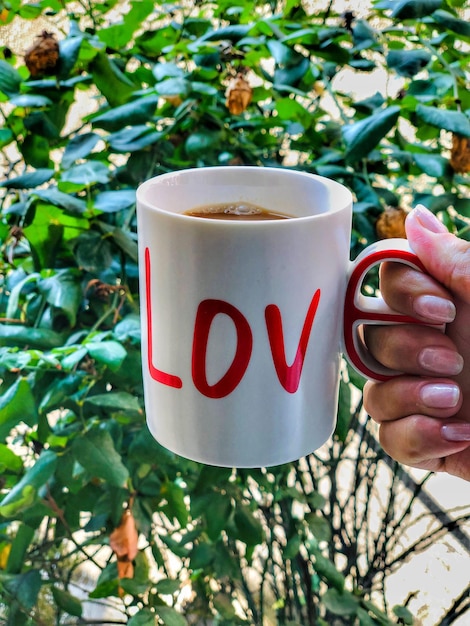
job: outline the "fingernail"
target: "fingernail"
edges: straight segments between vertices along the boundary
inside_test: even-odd
[[[422,349],[418,356],[418,362],[423,368],[435,374],[448,375],[457,375],[463,370],[463,360],[462,356],[453,350],[440,347],[429,347]]]
[[[423,205],[418,205],[414,208],[413,213],[416,217],[422,226],[428,230],[435,233],[447,233],[448,231],[444,224],[438,220],[436,216]]]
[[[413,308],[417,314],[430,320],[442,323],[451,323],[455,318],[456,312],[456,308],[453,302],[447,299],[436,296],[428,295],[418,296],[414,301]]]
[[[465,441],[470,441],[470,423],[461,422],[461,423],[446,424],[441,427],[441,433],[442,437],[448,441],[454,442]]]
[[[460,390],[457,385],[445,383],[433,383],[424,385],[420,390],[420,398],[424,405],[430,408],[453,408],[458,404],[460,397]]]

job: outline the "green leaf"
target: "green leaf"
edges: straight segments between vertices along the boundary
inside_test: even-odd
[[[65,214],[63,210],[50,204],[45,204],[38,201],[35,205],[34,219],[23,231],[31,246],[36,269],[40,270],[44,268],[49,268],[53,265],[55,257],[61,246],[62,242],[77,237],[77,234],[88,228],[88,220],[72,215]]]
[[[61,180],[75,184],[84,187],[89,187],[94,184],[99,183],[107,183],[110,179],[111,173],[107,165],[99,161],[88,161],[85,163],[73,166],[68,170],[62,173]]]
[[[306,517],[306,521],[308,525],[310,531],[318,542],[325,541],[330,541],[332,533],[330,524],[326,518],[316,513],[311,512]]]
[[[3,474],[8,471],[9,472],[18,473],[22,471],[23,465],[22,459],[18,456],[6,445],[0,443],[0,474]]]
[[[104,28],[100,28],[97,33],[100,40],[104,42],[108,48],[118,50],[126,46],[129,41],[129,30],[125,23],[119,23],[117,24],[112,24]]]
[[[367,611],[360,607],[359,607],[357,611],[357,617],[359,621],[359,626],[378,626],[379,622],[374,619]],[[382,622],[379,623],[382,624]],[[386,623],[385,621],[384,624]]]
[[[291,98],[282,98],[276,102],[275,108],[278,113],[280,119],[287,120],[292,120],[294,119],[302,124],[304,130],[310,126],[312,119],[311,114],[297,101]]]
[[[459,111],[442,109],[421,104],[418,104],[416,108],[416,113],[423,121],[432,126],[458,134],[466,137],[470,137],[470,120],[465,114]]]
[[[9,346],[22,347],[27,345],[31,348],[35,348],[47,350],[63,345],[65,338],[63,334],[48,329],[34,328],[21,325],[10,325],[0,324],[0,346]]]
[[[253,24],[235,24],[212,30],[211,30],[200,39],[200,41],[218,41],[229,40],[235,42],[247,35],[253,27]]]
[[[42,185],[54,176],[54,170],[49,168],[39,168],[33,172],[29,172],[19,176],[5,180],[0,182],[0,187],[4,187],[10,189],[30,189]]]
[[[10,104],[18,107],[29,108],[37,108],[46,107],[52,105],[52,101],[48,98],[44,96],[32,94],[22,94],[10,98]]]
[[[47,139],[36,134],[27,134],[20,148],[26,164],[36,168],[47,168],[51,164],[50,157],[50,147],[49,142]]]
[[[226,528],[229,521],[231,510],[232,510],[231,497],[226,494],[222,494],[215,492],[207,495],[207,498],[204,498],[205,506],[204,516],[206,520],[208,537],[215,542],[219,537],[222,530]]]
[[[430,62],[432,58],[431,54],[425,50],[419,49],[413,50],[393,50],[388,53],[386,60],[388,67],[395,70],[398,75],[411,78],[425,68]]]
[[[327,592],[321,597],[327,610],[336,615],[345,616],[351,616],[356,614],[359,606],[359,599],[349,592],[345,591],[341,592],[334,587],[327,590]]]
[[[150,127],[144,124],[134,126],[125,128],[109,135],[107,138],[109,145],[115,152],[134,152],[140,150],[142,150],[148,146],[154,144],[162,138],[164,133],[161,131],[152,131]]]
[[[89,396],[85,400],[87,404],[107,410],[112,411],[132,412],[141,414],[142,412],[138,399],[134,396],[124,391],[116,391],[114,392],[109,392],[105,394],[100,394]]]
[[[0,514],[6,517],[14,517],[31,506],[35,502],[39,488],[45,485],[54,473],[57,463],[57,455],[50,450],[45,450],[41,454],[35,464],[28,469],[22,478],[11,490],[0,503]]]
[[[92,151],[100,139],[99,135],[93,132],[89,132],[77,135],[70,140],[67,144],[62,159],[62,167],[66,169],[70,167],[76,160],[87,157]]]
[[[436,154],[413,153],[413,158],[417,166],[425,173],[430,176],[438,178],[444,177],[445,175],[449,173],[449,164],[448,160],[441,156]]]
[[[409,609],[404,606],[399,606],[397,605],[392,608],[394,614],[399,618],[402,623],[411,626],[416,623],[413,614],[409,610]]]
[[[93,272],[98,272],[109,267],[113,260],[110,241],[98,232],[91,230],[78,235],[74,243],[74,252],[79,266],[88,271]]]
[[[74,196],[71,194],[59,191],[57,187],[50,187],[46,189],[35,189],[32,193],[37,197],[55,206],[63,208],[71,213],[82,214],[86,211],[87,205],[85,200]],[[85,220],[80,224],[84,226],[88,224]]]
[[[52,593],[54,600],[58,606],[67,613],[72,616],[81,617],[83,609],[81,601],[77,597],[73,595],[69,592],[55,585],[52,588]]]
[[[140,318],[138,314],[130,313],[132,314],[127,315],[119,322],[118,322],[114,328],[114,334],[115,338],[122,343],[128,340],[139,345],[141,338],[141,331]]]
[[[203,155],[220,143],[220,133],[217,131],[204,130],[202,131],[194,132],[188,137],[185,143],[185,148],[186,152],[190,158],[197,158]]]
[[[168,62],[166,63],[155,64],[152,69],[152,73],[158,82],[162,81],[168,78],[172,78],[179,77],[181,78],[185,76],[184,70],[173,62]]]
[[[282,552],[283,556],[283,560],[289,559],[291,560],[295,558],[298,554],[300,550],[302,543],[302,538],[297,534],[290,538],[289,538]]]
[[[470,23],[467,21],[458,18],[453,15],[447,11],[439,9],[433,13],[432,18],[438,23],[442,25],[446,28],[456,33],[465,37],[470,38]]]
[[[107,340],[99,342],[89,342],[84,344],[87,349],[90,356],[97,361],[109,367],[113,371],[117,371],[127,355],[127,352],[123,346],[119,342],[112,340]]]
[[[40,572],[34,568],[29,571],[19,575],[7,582],[3,583],[9,595],[28,613],[29,613],[36,603],[42,586],[42,581]]]
[[[19,308],[19,302],[21,293],[24,287],[30,283],[36,283],[39,277],[38,273],[33,272],[27,275],[16,283],[12,289],[11,289],[5,314],[7,318],[14,318],[16,315]]]
[[[187,626],[188,623],[184,617],[174,609],[170,607],[158,605],[155,608],[156,613],[166,626]]]
[[[60,270],[54,275],[44,279],[38,283],[38,289],[45,297],[47,302],[53,307],[61,311],[67,318],[71,327],[75,325],[77,313],[82,301],[82,288],[77,273],[72,270]]]
[[[18,71],[5,61],[0,58],[0,91],[1,91],[8,96],[13,96],[19,93],[19,89],[22,82],[22,78]]]
[[[131,259],[137,263],[138,259],[138,249],[137,242],[130,236],[129,232],[125,231],[120,228],[116,228],[112,230],[111,235],[115,244]]]
[[[177,579],[172,579],[166,578],[158,581],[157,585],[157,592],[161,595],[172,595],[175,593],[179,592],[182,585],[181,581]]]
[[[255,546],[262,543],[264,540],[264,531],[261,522],[254,515],[250,508],[246,505],[242,504],[238,504],[235,511],[234,520],[238,532],[237,536],[240,540],[249,546]]]
[[[99,52],[95,57],[90,67],[92,74],[94,83],[108,101],[111,107],[117,107],[127,102],[135,89],[135,85],[129,79],[118,67],[114,61],[104,52]]]
[[[347,126],[343,127],[343,137],[347,147],[347,157],[352,161],[357,161],[368,155],[394,126],[400,114],[400,106],[391,106],[360,121]]]
[[[337,418],[337,422],[335,430],[335,436],[343,443],[345,442],[349,432],[349,429],[352,417],[351,406],[351,390],[349,385],[342,380],[341,379],[340,383]]]
[[[107,191],[99,193],[95,198],[94,203],[95,209],[108,213],[114,213],[125,209],[135,204],[136,196],[135,190],[125,189],[126,190]]]
[[[126,126],[132,126],[142,124],[149,121],[153,118],[160,97],[156,95],[149,95],[114,108],[93,118],[93,124],[105,129],[112,131],[117,131]]]
[[[175,518],[179,523],[182,528],[186,527],[188,521],[189,515],[188,509],[185,500],[185,491],[177,484],[169,480],[162,484],[160,491],[163,498],[167,499],[167,505],[164,507],[167,514],[170,518]]]
[[[8,559],[6,569],[9,573],[18,574],[23,570],[26,555],[35,535],[35,529],[27,524],[20,522],[18,525],[14,538],[11,545],[11,550]]]
[[[155,92],[161,96],[165,96],[178,95],[183,99],[187,96],[190,90],[190,83],[185,78],[179,77],[174,77],[163,80],[155,85]]]
[[[282,66],[294,66],[296,65],[305,58],[292,48],[275,39],[267,41],[267,46],[276,63]]]
[[[328,584],[330,588],[334,588],[340,592],[344,591],[345,581],[344,576],[337,568],[333,562],[318,551],[314,551],[315,560],[314,565],[315,570]]]
[[[14,135],[12,131],[8,128],[0,128],[0,148],[2,148],[7,145],[11,143],[14,138]]]
[[[156,618],[155,614],[149,608],[144,608],[139,611],[132,617],[131,617],[127,623],[128,626],[156,626]]]
[[[59,41],[59,60],[60,58],[58,77],[63,80],[69,76],[78,59],[83,39],[82,35],[67,37],[66,39]]]
[[[114,443],[112,438],[108,431],[101,428],[93,428],[93,429],[75,439],[73,443],[72,448],[75,457],[82,467],[85,468],[89,475],[97,477],[116,487],[124,487],[129,477],[128,470],[123,464],[121,457],[114,447]]]
[[[428,16],[442,6],[442,0],[401,0],[401,1],[393,3],[392,17],[399,19],[416,19]]]
[[[4,438],[14,426],[21,422],[31,425],[36,422],[38,416],[35,399],[28,380],[20,376],[3,394],[0,398],[0,438]]]

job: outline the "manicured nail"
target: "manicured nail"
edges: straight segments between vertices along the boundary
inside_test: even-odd
[[[420,398],[424,405],[430,408],[453,408],[458,404],[460,397],[460,390],[458,386],[450,383],[433,383],[424,385],[420,390]]]
[[[454,442],[465,441],[470,441],[470,423],[461,422],[461,423],[446,424],[441,427],[441,433],[442,437],[448,441]]]
[[[413,308],[417,314],[430,320],[441,323],[451,323],[455,318],[456,312],[456,308],[453,302],[450,300],[436,296],[428,295],[418,296],[414,301]]]
[[[441,347],[429,347],[422,349],[418,356],[418,362],[423,368],[435,374],[446,375],[450,376],[459,374],[462,371],[464,362],[462,356],[453,350]]]
[[[416,216],[421,225],[428,230],[434,233],[447,233],[448,231],[442,222],[440,222],[436,216],[423,205],[417,205],[413,211],[414,216]]]

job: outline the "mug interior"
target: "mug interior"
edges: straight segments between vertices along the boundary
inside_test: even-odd
[[[283,213],[296,218],[303,218],[344,210],[352,205],[352,194],[347,188],[333,180],[304,172],[274,168],[235,166],[233,167],[212,167],[177,171],[150,179],[142,184],[137,191],[137,200],[153,209],[180,215],[205,205],[229,202],[249,202],[271,211]],[[181,215],[188,219],[198,219],[191,216]]]

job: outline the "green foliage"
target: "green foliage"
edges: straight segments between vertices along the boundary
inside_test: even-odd
[[[45,16],[60,41],[60,60],[52,75],[30,76],[19,51],[0,49],[0,147],[6,174],[1,182],[0,373],[0,579],[1,617],[10,625],[53,623],[85,623],[85,603],[107,599],[130,626],[181,625],[196,617],[219,624],[377,624],[412,623],[413,618],[406,606],[387,610],[386,600],[372,602],[370,589],[383,588],[383,573],[399,564],[394,553],[419,490],[399,506],[400,469],[391,471],[388,501],[371,528],[369,505],[377,476],[386,465],[355,400],[363,382],[347,372],[342,378],[338,431],[322,453],[283,467],[249,471],[204,467],[177,457],[159,446],[146,430],[142,394],[135,203],[135,186],[150,176],[184,167],[236,164],[297,168],[335,178],[352,189],[355,197],[352,256],[376,239],[375,222],[388,205],[408,208],[420,201],[439,214],[453,232],[469,232],[468,176],[450,165],[451,136],[470,137],[468,74],[469,27],[458,0],[376,1],[367,18],[355,19],[291,1],[200,2],[172,5],[146,0],[77,3],[11,0],[2,14],[3,29],[19,20]],[[132,577],[120,577],[109,539],[127,506],[131,509],[141,539]],[[379,92],[363,99],[338,87],[338,77],[344,69],[375,79],[374,70],[401,82],[395,93]],[[252,86],[252,102],[238,115],[229,112],[225,90],[237,72]],[[80,580],[92,568],[91,584],[79,592]],[[85,98],[90,107],[77,117],[77,103]]]

